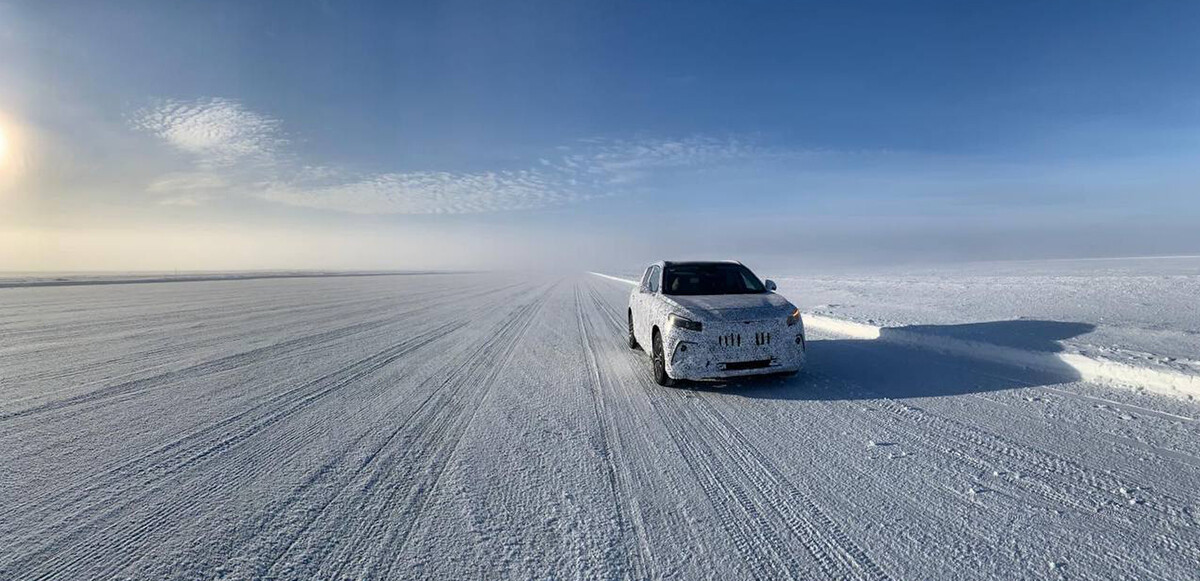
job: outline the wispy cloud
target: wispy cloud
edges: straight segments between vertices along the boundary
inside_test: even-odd
[[[716,166],[767,154],[765,150],[738,139],[721,139],[703,136],[693,136],[679,139],[584,140],[575,145],[560,147],[563,157],[556,166],[589,176],[610,187],[616,187],[637,182],[653,172],[702,166]]]
[[[189,206],[187,207],[199,206],[209,201],[211,196],[200,194],[184,194],[164,198],[159,200],[159,204],[169,206]]]
[[[599,172],[614,173],[634,169],[693,166],[703,164],[721,163],[765,154],[767,150],[737,139],[724,139],[700,136],[678,139],[582,140],[579,146],[561,148],[568,153],[563,159]]]
[[[274,164],[287,141],[281,134],[281,121],[248,110],[239,102],[227,99],[214,98],[187,102],[174,100],[164,101],[138,112],[134,119],[134,125],[159,137],[175,148],[194,157],[200,167],[215,168],[251,163],[262,164]]]
[[[225,188],[231,185],[229,180],[214,171],[193,171],[191,172],[177,172],[166,174],[157,179],[147,186],[147,191],[154,193],[163,193],[200,190],[216,190]]]
[[[162,203],[195,205],[210,199],[219,191],[247,192],[265,200],[295,206],[361,214],[469,214],[542,209],[616,195],[654,171],[721,164],[764,154],[763,150],[739,140],[698,137],[670,140],[585,140],[566,146],[520,170],[465,172],[432,171],[363,173],[327,165],[301,165],[290,152],[279,120],[251,111],[234,100],[213,98],[194,101],[164,101],[136,113],[132,125],[149,132],[194,161],[194,170],[163,175],[148,186],[150,193],[176,194]]]
[[[453,214],[484,213],[545,208],[588,199],[588,194],[572,190],[558,175],[535,170],[471,173],[429,172],[387,173],[347,179],[343,175],[329,179],[271,184],[262,195],[265,199],[291,205],[364,214]]]

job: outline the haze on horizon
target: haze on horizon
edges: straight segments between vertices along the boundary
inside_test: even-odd
[[[0,271],[460,268],[533,267],[620,268],[661,258],[734,257],[778,267],[983,260],[1197,254],[1200,246],[1200,4],[1164,2],[871,2],[651,3],[473,2],[48,2],[0,1]]]

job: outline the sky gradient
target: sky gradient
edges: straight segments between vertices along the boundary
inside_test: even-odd
[[[624,267],[663,258],[736,258],[773,267],[1200,253],[1200,4],[1185,2],[752,2],[731,4],[700,2],[0,2],[0,243],[0,270],[120,270],[326,268]]]

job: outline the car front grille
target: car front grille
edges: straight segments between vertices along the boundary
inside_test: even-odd
[[[742,344],[742,338],[740,333],[727,333],[718,336],[717,341],[718,347],[740,347]],[[753,336],[753,345],[758,346],[763,346],[770,345],[772,341],[772,337],[770,332],[756,332]],[[749,345],[752,338],[748,336],[746,340]]]

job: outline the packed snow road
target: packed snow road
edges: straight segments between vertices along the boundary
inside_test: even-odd
[[[1200,577],[1200,406],[872,342],[812,337],[809,370],[794,378],[668,389],[653,385],[646,355],[624,346],[626,285],[587,275],[555,278],[500,274],[452,274],[0,289],[0,579],[86,578],[749,579],[1133,578],[1175,580]]]

